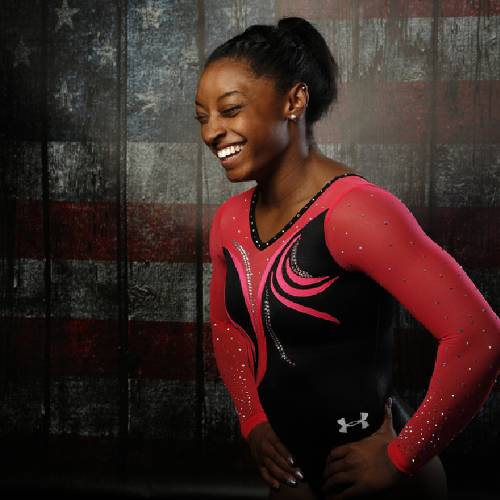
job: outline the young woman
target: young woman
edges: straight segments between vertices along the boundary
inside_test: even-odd
[[[473,417],[488,396],[499,370],[500,320],[458,263],[425,233],[409,210],[396,196],[343,165],[320,154],[311,130],[336,98],[337,66],[323,38],[311,24],[300,18],[282,18],[277,26],[255,25],[218,47],[207,59],[197,87],[196,110],[204,142],[218,157],[230,182],[255,180],[258,185],[227,200],[216,210],[210,233],[210,253],[213,267],[210,294],[210,316],[217,366],[235,405],[243,434],[264,480],[272,487],[268,498],[322,498],[446,498],[446,479],[438,454]],[[403,400],[394,396],[391,377],[391,327],[396,299],[439,341],[435,367],[425,398],[415,412],[405,413]]]

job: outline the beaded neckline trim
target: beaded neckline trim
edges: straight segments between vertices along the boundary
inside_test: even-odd
[[[317,199],[333,182],[340,178],[351,176],[364,177],[358,174],[352,173],[344,173],[329,180],[288,222],[284,225],[282,229],[266,242],[263,242],[259,237],[255,221],[255,208],[258,196],[258,186],[253,190],[249,213],[250,230],[253,242],[259,250],[263,250],[269,246],[286,232],[304,213]]]

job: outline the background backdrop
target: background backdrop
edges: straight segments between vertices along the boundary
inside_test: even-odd
[[[208,251],[208,230],[216,206],[233,194],[249,188],[253,183],[230,184],[217,160],[200,139],[199,125],[194,119],[194,97],[201,64],[213,48],[252,24],[274,24],[282,15],[300,15],[313,22],[329,43],[342,71],[339,101],[314,131],[323,152],[397,195],[408,205],[428,234],[460,262],[497,313],[500,309],[500,81],[500,2],[493,0],[246,1],[238,0],[13,0],[0,3],[1,217],[0,436],[48,445],[50,449],[72,445],[87,449],[91,460],[113,455],[116,443],[167,442],[198,448],[211,443],[241,443],[234,409],[216,372],[208,327],[208,285],[211,273]],[[402,395],[416,408],[423,397],[433,366],[436,342],[402,307],[395,336],[395,382]],[[497,383],[485,407],[442,455],[452,464],[457,457],[466,466],[495,458],[499,445],[500,389]]]

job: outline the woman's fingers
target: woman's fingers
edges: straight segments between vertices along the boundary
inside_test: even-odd
[[[287,472],[293,476],[301,477],[296,473],[301,470],[293,466],[277,449],[275,444],[269,456],[274,460],[277,465]]]
[[[261,428],[259,432],[255,433],[249,441],[252,454],[257,463],[262,476],[267,483],[272,487],[279,487],[280,481],[292,486],[296,485],[298,479],[304,479],[300,470],[293,466],[290,460],[291,454],[281,442],[268,423],[267,425]]]
[[[349,453],[351,448],[349,443],[345,445],[343,445],[333,448],[330,452],[327,458],[327,461],[335,460],[340,459],[344,457]]]
[[[280,481],[288,484],[293,486],[296,484],[297,480],[293,473],[289,473],[286,469],[282,469],[271,457],[265,455],[264,460],[264,464],[265,466],[272,476]]]
[[[336,460],[328,462],[324,470],[323,475],[324,478],[336,473],[348,471],[352,468],[346,460]]]
[[[275,434],[271,441],[273,445],[281,455],[282,455],[285,460],[291,464],[295,463],[294,462],[292,455],[279,439]]]
[[[275,489],[279,489],[280,485],[279,481],[277,480],[273,477],[271,475],[265,466],[260,466],[259,468],[261,475],[266,482],[267,483],[273,488]]]

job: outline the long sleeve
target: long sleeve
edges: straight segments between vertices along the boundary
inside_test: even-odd
[[[476,287],[455,259],[426,234],[406,206],[395,196],[377,185],[367,182],[348,190],[330,209],[325,220],[325,236],[330,253],[343,268],[349,271],[365,273],[391,293],[439,342],[432,376],[423,401],[397,437],[387,447],[388,456],[396,468],[410,476],[446,446],[472,419],[488,397],[500,369],[500,320]]]
[[[212,335],[212,342],[217,366],[222,379],[233,401],[240,424],[242,436],[246,439],[251,431],[257,424],[268,420],[262,408],[259,400],[253,367],[254,363],[252,346],[247,336],[238,325],[233,322],[227,312],[225,305],[226,264],[223,253],[221,242],[219,226],[219,218],[221,211],[220,207],[214,217],[210,232],[209,247],[212,266],[212,276],[210,284],[210,319]]]

